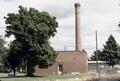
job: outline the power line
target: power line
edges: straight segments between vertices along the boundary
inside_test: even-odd
[[[38,38],[40,37],[36,37],[28,34],[28,33],[15,30],[8,28],[6,28],[10,30],[8,31],[10,31],[17,34],[29,37]]]
[[[6,29],[10,29],[8,30],[14,33],[26,36],[32,36],[27,34],[27,33],[15,30],[8,28]]]

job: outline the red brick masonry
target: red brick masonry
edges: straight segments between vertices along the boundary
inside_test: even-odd
[[[38,76],[47,76],[52,75],[59,74],[59,65],[62,65],[63,67],[63,74],[73,74],[77,73],[75,74],[80,73],[86,73],[88,71],[87,54],[85,51],[79,52],[81,51],[59,51],[58,54],[58,56],[57,56],[55,64],[50,67],[46,69],[40,69],[37,65],[35,68],[35,75]]]

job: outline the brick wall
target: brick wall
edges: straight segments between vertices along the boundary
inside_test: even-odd
[[[58,74],[58,67],[59,65],[63,65],[63,74],[71,74],[76,72],[76,73],[80,72],[78,73],[84,73],[88,71],[88,69],[87,56],[86,52],[72,51],[60,51],[59,53],[58,51],[58,56],[57,56],[55,64],[50,67],[46,69],[40,69],[37,65],[35,68],[35,75],[38,76],[45,76],[54,75]]]

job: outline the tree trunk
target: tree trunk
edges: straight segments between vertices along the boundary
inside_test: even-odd
[[[14,67],[13,69],[13,77],[15,77],[16,73],[16,71]]]
[[[114,65],[112,65],[112,70],[114,67]]]
[[[34,69],[30,66],[27,66],[27,76],[32,77],[33,77],[33,74],[32,69]]]
[[[31,77],[35,76],[33,74],[33,66],[31,62],[29,61],[31,60],[27,60],[27,65],[26,69],[27,73],[26,71],[27,75],[27,76]]]

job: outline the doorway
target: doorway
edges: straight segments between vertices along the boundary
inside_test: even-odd
[[[63,74],[63,65],[61,64],[62,65],[58,65],[58,74],[61,75]]]

